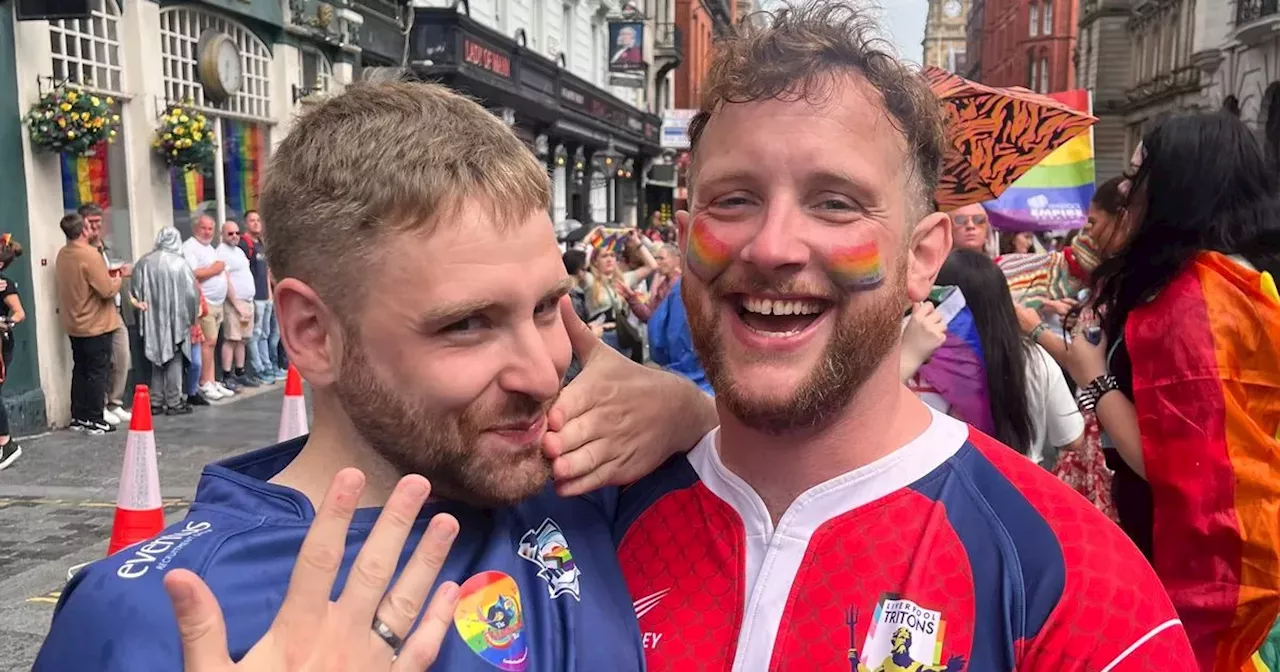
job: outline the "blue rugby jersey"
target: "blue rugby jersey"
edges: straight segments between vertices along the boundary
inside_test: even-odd
[[[179,566],[199,574],[218,598],[226,619],[231,656],[237,661],[263,636],[281,605],[296,557],[315,512],[300,492],[266,482],[298,455],[306,437],[206,466],[188,516],[151,540],[129,547],[80,571],[65,588],[34,668],[34,672],[182,670],[179,631],[162,580],[166,571]],[[616,491],[604,490],[587,497],[559,498],[549,489],[509,509],[482,510],[452,502],[428,504],[420,516],[400,561],[402,567],[433,514],[446,511],[457,517],[462,527],[438,581],[453,580],[463,585],[454,621],[435,666],[436,670],[535,672],[587,670],[643,670],[643,653],[633,608],[617,560],[610,530],[616,510]],[[360,509],[349,530],[346,555],[332,594],[335,600],[381,509]]]

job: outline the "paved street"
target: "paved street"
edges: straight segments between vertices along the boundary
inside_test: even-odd
[[[61,431],[22,441],[25,453],[13,467],[0,473],[0,670],[29,670],[48,626],[54,605],[71,566],[103,557],[109,537],[126,434],[125,430],[99,438],[68,431]],[[188,416],[155,418],[155,427],[162,494],[170,521],[182,515],[197,483],[201,467],[208,462],[274,442],[278,427],[283,385],[277,385],[251,396],[199,410]]]

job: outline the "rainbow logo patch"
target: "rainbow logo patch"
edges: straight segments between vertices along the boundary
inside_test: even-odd
[[[528,648],[524,630],[524,618],[518,586],[513,578],[503,572],[485,571],[474,575],[462,584],[454,616],[455,628],[470,649],[487,662],[506,672],[525,672],[528,661]]]
[[[710,231],[705,219],[699,216],[694,218],[690,228],[686,257],[688,268],[704,281],[709,281],[717,276],[730,264],[732,255],[728,244],[715,237]]]
[[[879,286],[885,279],[877,243],[869,242],[861,245],[834,249],[828,257],[828,270],[834,281],[843,288],[854,291],[872,289]]]

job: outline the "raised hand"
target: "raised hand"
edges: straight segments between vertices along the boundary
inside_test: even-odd
[[[561,315],[575,353],[584,369],[565,387],[548,417],[549,430],[543,440],[544,455],[551,460],[557,491],[561,496],[580,495],[606,485],[626,485],[648,474],[676,452],[691,449],[703,435],[718,424],[714,401],[689,381],[667,372],[635,363],[606,345],[579,319],[566,298],[561,305]]]
[[[415,632],[410,633],[458,531],[458,521],[445,513],[433,517],[396,584],[387,590],[412,524],[430,492],[430,484],[420,475],[405,476],[397,485],[354,562],[342,594],[335,603],[329,597],[344,554],[346,534],[365,482],[362,472],[349,468],[337,473],[301,547],[282,606],[268,631],[238,664],[229,657],[225,622],[215,596],[200,578],[187,570],[172,570],[163,581],[177,617],[186,672],[422,672],[435,662],[457,601],[458,585],[442,582]]]

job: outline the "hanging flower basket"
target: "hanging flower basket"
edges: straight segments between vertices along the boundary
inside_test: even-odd
[[[83,91],[72,85],[63,85],[44,95],[28,112],[25,119],[31,141],[36,147],[51,152],[82,156],[92,154],[95,147],[101,143],[114,141],[121,120],[112,107],[115,102],[112,97],[101,97]]]
[[[215,145],[209,120],[201,113],[191,107],[191,102],[170,104],[162,113],[153,146],[169,166],[181,170],[195,169],[205,175],[212,175],[215,162]]]

